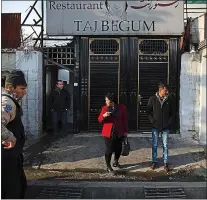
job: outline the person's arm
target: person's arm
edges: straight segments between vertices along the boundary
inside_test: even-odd
[[[102,109],[99,115],[98,120],[101,124],[104,120],[105,119],[103,115],[104,115],[105,111],[104,107],[102,107]]]
[[[2,144],[6,145],[7,147],[4,148],[11,148],[15,146],[16,142],[16,138],[11,131],[9,131],[6,127],[6,125],[14,119],[16,115],[16,106],[12,100],[5,96],[2,97],[1,110],[1,138]]]
[[[108,113],[106,107],[102,107],[102,109],[99,115],[98,120],[100,123],[106,122],[110,122],[110,118],[111,118],[109,111]]]
[[[172,96],[170,100],[170,115],[169,124],[172,129],[176,128],[175,127],[175,125],[176,111],[175,100]]]
[[[53,107],[54,97],[54,91],[52,91],[49,96],[48,105],[49,110],[52,111]]]
[[[148,102],[147,108],[146,111],[147,114],[150,122],[152,124],[154,124],[155,120],[153,116],[153,109],[152,98],[150,98]]]
[[[68,110],[70,109],[71,105],[71,99],[70,94],[66,89],[66,105],[68,106],[66,106]]]

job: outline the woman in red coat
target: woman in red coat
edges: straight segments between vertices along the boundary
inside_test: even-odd
[[[103,123],[103,125],[102,134],[105,140],[106,149],[105,154],[105,158],[107,169],[108,172],[112,172],[114,171],[112,167],[111,166],[111,158],[113,153],[115,153],[114,159],[113,166],[114,167],[120,168],[120,165],[118,161],[120,157],[122,149],[122,143],[123,139],[127,136],[128,130],[128,118],[126,109],[125,105],[121,104],[117,104],[117,99],[113,93],[111,94],[107,94],[105,97],[106,106],[103,106],[103,107],[99,116],[98,119],[99,122]]]

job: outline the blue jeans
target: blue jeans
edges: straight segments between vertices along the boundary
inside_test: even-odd
[[[169,129],[164,129],[166,130],[163,130],[161,134],[162,139],[163,153],[163,157],[164,163],[165,165],[168,161],[168,141]],[[153,162],[157,162],[157,150],[158,144],[159,132],[156,130],[158,129],[152,128],[152,160]]]

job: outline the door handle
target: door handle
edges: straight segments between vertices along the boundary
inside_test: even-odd
[[[138,95],[138,103],[141,105],[142,104],[141,99],[144,98],[140,95]]]
[[[139,112],[141,113],[146,113],[146,111],[144,110],[142,111]]]

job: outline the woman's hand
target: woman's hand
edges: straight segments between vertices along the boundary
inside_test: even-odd
[[[104,118],[110,116],[111,114],[111,112],[107,112],[103,114],[103,116]]]

